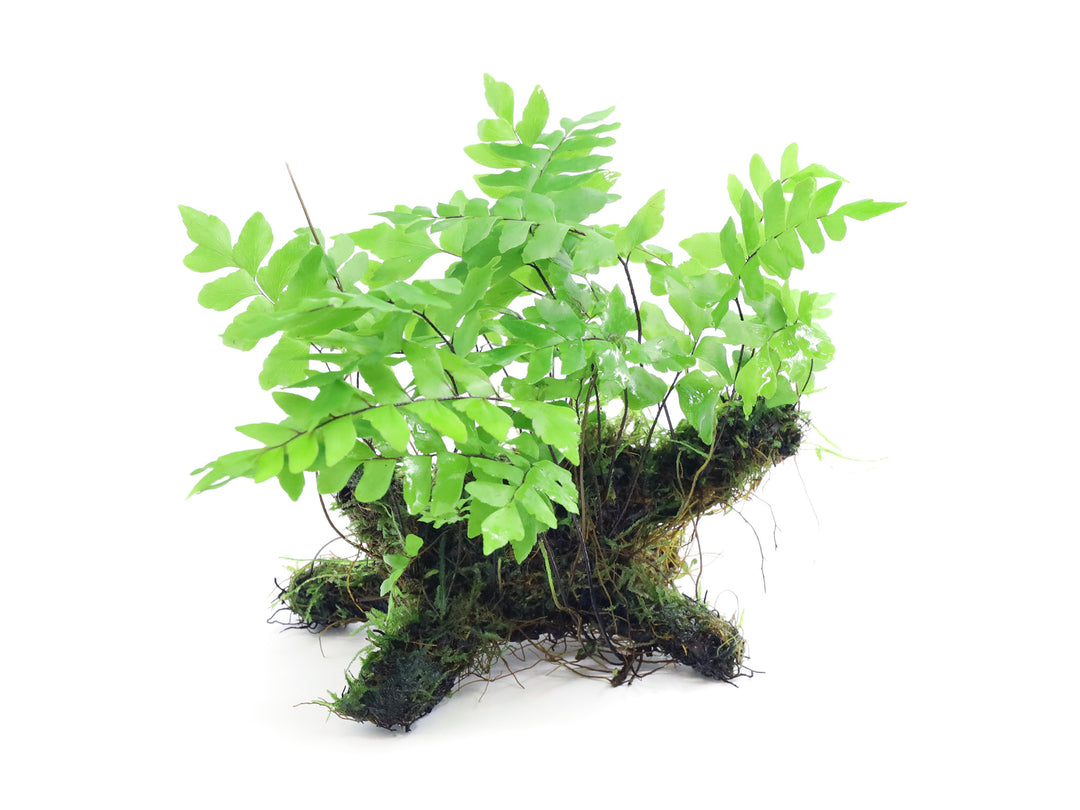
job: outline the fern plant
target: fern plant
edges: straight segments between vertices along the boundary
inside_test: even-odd
[[[256,212],[233,240],[223,221],[184,205],[179,208],[194,248],[184,263],[198,273],[230,270],[204,286],[198,302],[220,312],[248,302],[222,334],[225,345],[245,351],[273,339],[258,380],[282,410],[282,419],[237,427],[258,445],[224,455],[201,468],[193,493],[217,488],[234,479],[275,480],[294,501],[310,480],[348,518],[355,556],[317,560],[296,570],[280,601],[310,628],[367,620],[373,629],[361,672],[328,705],[343,715],[406,729],[469,673],[482,674],[510,643],[575,638],[579,660],[594,659],[619,683],[639,674],[644,661],[676,659],[721,680],[738,674],[743,648],[737,628],[696,600],[674,595],[674,581],[686,571],[685,528],[705,512],[728,507],[752,488],[769,466],[796,452],[806,421],[797,406],[834,354],[822,325],[830,296],[792,286],[806,256],[845,236],[847,219],[866,220],[903,205],[865,200],[835,205],[844,179],[817,163],[801,166],[793,143],[772,170],[755,154],[746,186],[732,174],[727,188],[735,213],[717,231],[694,234],[679,242],[683,257],[655,243],[663,225],[664,191],[652,195],[625,225],[597,223],[619,175],[609,170],[613,108],[551,125],[547,97],[538,86],[517,117],[512,88],[485,75],[485,96],[494,116],[479,122],[478,142],[464,149],[484,170],[475,176],[478,197],[459,191],[433,207],[400,205],[379,214],[382,223],[327,239],[309,224],[274,252],[271,226]]]

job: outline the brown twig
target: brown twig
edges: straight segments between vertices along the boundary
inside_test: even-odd
[[[296,194],[300,203],[311,233],[316,245],[321,246],[320,242],[317,235],[294,177],[288,163],[286,162],[286,168]]]

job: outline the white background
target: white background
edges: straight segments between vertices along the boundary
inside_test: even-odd
[[[5,516],[3,714],[5,791],[21,794],[12,807],[57,807],[61,801],[132,807],[355,805],[383,802],[543,806],[596,798],[615,804],[876,807],[1076,807],[1076,362],[1077,264],[1075,23],[1057,2],[760,3],[241,3],[20,3],[0,20],[3,79],[2,172]],[[555,120],[615,105],[620,202],[603,219],[624,221],[660,187],[668,201],[662,245],[721,226],[729,214],[724,181],[759,151],[774,167],[788,142],[851,180],[844,199],[908,200],[907,208],[862,224],[807,263],[803,285],[838,292],[828,327],[839,351],[808,408],[819,428],[859,463],[802,456],[776,473],[745,512],[765,545],[767,592],[763,592],[756,539],[735,515],[707,523],[710,593],[725,612],[744,609],[752,666],[767,673],[732,688],[669,670],[623,689],[543,671],[460,692],[404,736],[345,722],[303,702],[337,689],[359,639],[286,633],[263,623],[284,558],[311,555],[330,535],[310,492],[294,505],[277,488],[241,482],[187,501],[191,469],[246,442],[232,426],[274,417],[274,405],[254,380],[262,357],[226,350],[217,337],[229,318],[195,304],[202,277],[181,265],[190,248],[176,206],[182,203],[222,216],[235,234],[252,211],[263,211],[280,237],[303,222],[282,164],[289,160],[317,225],[330,234],[372,225],[371,213],[400,203],[432,205],[471,185],[474,168],[462,151],[484,116],[483,72],[514,86],[520,106],[536,83],[545,86]]]

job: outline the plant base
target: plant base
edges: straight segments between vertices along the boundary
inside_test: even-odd
[[[553,656],[561,640],[575,639],[576,661],[592,660],[617,685],[638,678],[649,662],[674,660],[709,678],[727,682],[742,674],[745,643],[736,625],[698,600],[680,594],[673,584],[688,570],[686,528],[702,515],[729,507],[752,491],[767,470],[797,451],[805,422],[793,407],[757,408],[747,417],[736,402],[721,410],[713,443],[705,446],[694,429],[683,425],[652,445],[642,429],[610,426],[595,441],[584,443],[579,479],[584,485],[580,515],[560,514],[558,527],[545,533],[534,552],[519,564],[507,547],[485,556],[478,540],[467,536],[465,520],[436,528],[407,515],[399,485],[377,503],[357,503],[348,488],[337,494],[337,506],[348,516],[358,553],[354,559],[318,559],[298,569],[279,598],[303,626],[313,629],[368,621],[371,644],[356,675],[348,675],[346,690],[326,704],[339,715],[391,729],[406,729],[433,709],[464,677],[485,676],[513,644],[532,642]],[[411,532],[424,539],[423,547],[398,581],[392,602],[379,591],[388,570],[382,556],[401,553],[402,539]]]

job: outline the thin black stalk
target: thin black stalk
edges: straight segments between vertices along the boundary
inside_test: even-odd
[[[639,306],[633,281],[629,269],[629,261],[620,256],[619,260],[623,267],[629,287],[636,317],[638,337],[638,341],[640,344],[643,340],[642,323]]]

